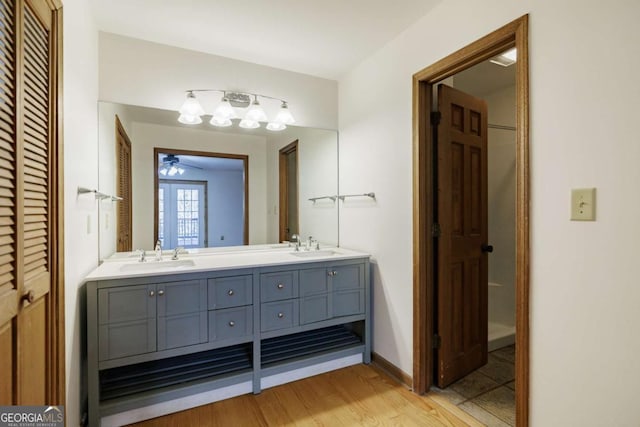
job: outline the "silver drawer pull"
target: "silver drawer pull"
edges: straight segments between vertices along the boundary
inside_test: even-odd
[[[164,290],[159,290],[158,293],[159,296],[163,296],[164,294]]]
[[[330,277],[337,275],[338,273],[337,271],[333,270],[334,271],[329,271],[328,274],[328,276],[332,276]]]
[[[283,289],[284,287],[285,286],[281,283],[279,283],[278,285],[277,283],[277,288],[279,289]]]
[[[229,296],[233,296],[234,295],[234,291],[231,289],[230,290],[229,289],[227,293]]]
[[[338,274],[338,272],[334,270],[333,272],[332,270],[333,276],[334,276]]]
[[[152,297],[156,294],[155,293],[152,289],[150,292],[149,290],[149,296]]]
[[[329,277],[332,277],[334,275],[332,271],[330,271],[327,273]]]
[[[279,312],[277,316],[279,317],[277,318],[282,318],[284,317],[284,313],[280,312]]]
[[[235,322],[233,321],[229,321],[229,323],[228,323],[230,327],[234,327],[235,326]]]

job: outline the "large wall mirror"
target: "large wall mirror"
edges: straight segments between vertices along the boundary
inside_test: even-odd
[[[122,196],[122,201],[104,200],[100,202],[100,259],[107,258],[115,252],[139,249],[152,249],[157,238],[162,241],[164,250],[176,247],[216,247],[280,243],[296,233],[305,238],[310,236],[326,245],[338,245],[338,209],[336,198],[321,198],[338,195],[338,140],[336,131],[292,126],[283,131],[273,132],[262,129],[245,130],[238,127],[216,128],[205,123],[191,127],[177,123],[177,112],[136,106],[99,102],[99,190],[104,193]]]

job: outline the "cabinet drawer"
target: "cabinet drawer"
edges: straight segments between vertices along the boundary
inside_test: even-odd
[[[333,313],[334,317],[362,314],[364,313],[364,290],[351,290],[347,291],[333,292]]]
[[[329,292],[328,271],[326,268],[319,268],[317,269],[313,269],[301,270],[299,274],[299,291],[300,297],[311,295],[323,294]]]
[[[261,301],[264,302],[288,299],[298,297],[298,271],[287,271],[285,272],[269,273],[261,275]]]
[[[330,308],[331,301],[330,294],[324,294],[320,295],[317,295],[306,297],[300,299],[300,324],[307,324],[326,320],[331,317],[331,306]]]
[[[331,278],[333,286],[333,291],[339,291],[349,289],[355,289],[364,288],[364,264],[357,264],[353,265],[349,265],[329,268],[332,273]]]
[[[253,329],[253,306],[246,306],[244,307],[232,308],[221,310],[209,311],[209,341],[232,339],[239,338],[252,335]]]
[[[208,280],[208,307],[210,310],[248,305],[252,304],[253,291],[251,274],[242,276],[226,277],[211,279]]]
[[[298,300],[289,300],[285,301],[281,301],[261,304],[261,330],[264,332],[292,327],[298,325]]]

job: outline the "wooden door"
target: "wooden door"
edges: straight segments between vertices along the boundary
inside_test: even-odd
[[[60,274],[58,198],[59,175],[57,169],[58,160],[57,83],[58,15],[53,4],[45,1],[19,1],[1,0],[0,6],[0,276],[0,405],[33,405],[56,404],[62,400],[64,351],[58,339],[61,333],[59,318],[62,305],[58,301],[61,290]]]
[[[487,211],[487,107],[484,101],[442,84],[438,89],[439,124],[437,128],[437,195],[436,222],[440,227],[437,243],[437,330],[440,337],[440,344],[437,354],[437,386],[444,387],[487,363],[488,289],[488,266],[486,248],[488,234]]]
[[[117,188],[118,196],[122,198],[117,204],[117,251],[120,252],[132,251],[132,196],[131,153],[131,142],[118,117],[116,115],[116,130]]]
[[[298,139],[279,151],[279,219],[279,241],[289,241],[292,234],[299,234],[298,213]]]

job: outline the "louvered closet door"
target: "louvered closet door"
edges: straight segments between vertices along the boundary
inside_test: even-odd
[[[0,60],[1,99],[0,126],[0,156],[2,164],[0,175],[0,290],[0,323],[0,376],[1,380],[0,399],[2,404],[40,405],[48,403],[52,365],[48,340],[50,336],[50,304],[52,236],[52,183],[55,179],[53,161],[51,64],[51,33],[53,14],[46,0],[38,0],[33,2],[0,0],[0,49],[2,53]],[[7,366],[11,366],[10,375]]]

